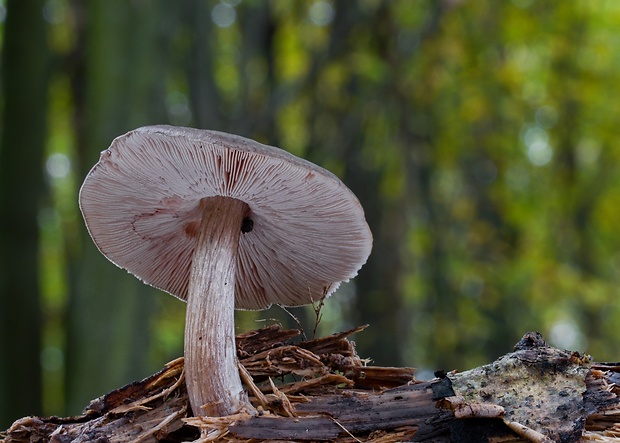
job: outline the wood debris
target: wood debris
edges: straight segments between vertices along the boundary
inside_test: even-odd
[[[207,442],[257,443],[264,441],[316,441],[389,443],[407,441],[472,441],[471,436],[478,436],[478,441],[518,442],[583,441],[620,442],[620,364],[593,364],[587,356],[551,348],[535,335],[526,335],[513,352],[486,366],[425,382],[415,381],[413,368],[386,368],[369,366],[357,354],[349,336],[365,328],[358,328],[323,338],[298,342],[300,332],[295,330],[284,331],[274,325],[237,336],[237,343],[241,377],[254,409],[223,417],[193,417],[189,408],[183,374],[183,359],[176,359],[152,376],[109,393],[91,402],[80,416],[72,417],[26,417],[18,420],[0,436],[1,443],[60,443],[96,441],[100,443]]]

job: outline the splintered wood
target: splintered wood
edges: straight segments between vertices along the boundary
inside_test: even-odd
[[[1,443],[51,442],[60,443],[95,441],[99,443],[206,442],[255,443],[265,441],[317,441],[387,443],[409,441],[491,441],[514,442],[585,441],[620,442],[619,366],[612,364],[593,364],[587,357],[549,347],[531,334],[526,335],[513,352],[486,366],[426,382],[414,380],[414,368],[371,367],[358,356],[350,336],[365,329],[361,327],[323,338],[297,342],[299,332],[275,325],[237,336],[240,375],[254,409],[223,417],[194,417],[189,406],[183,374],[183,358],[177,359],[152,376],[109,393],[91,402],[79,417],[26,417],[18,420],[0,436]]]

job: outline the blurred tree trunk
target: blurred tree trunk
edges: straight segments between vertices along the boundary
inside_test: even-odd
[[[211,2],[186,1],[181,3],[186,15],[183,20],[189,23],[188,30],[191,37],[191,42],[188,56],[186,62],[187,81],[189,90],[189,101],[193,117],[194,125],[199,128],[208,129],[227,130],[224,127],[221,97],[215,81],[215,75],[213,49],[210,45],[214,44],[213,29],[213,23],[209,18],[212,6]]]
[[[41,372],[39,363],[41,322],[38,280],[38,228],[37,219],[39,204],[45,191],[42,172],[45,137],[48,50],[46,40],[46,27],[42,12],[44,0],[8,0],[6,4],[7,13],[4,29],[2,68],[2,92],[4,103],[0,152],[0,261],[0,352],[3,362],[0,366],[0,429],[4,429],[12,420],[21,416],[41,413]]]
[[[371,84],[352,64],[344,62],[344,67],[348,72],[342,87],[342,95],[353,104],[349,109],[336,102],[326,103],[327,99],[318,93],[325,85],[325,73],[329,66],[352,58],[350,53],[356,50],[378,59],[384,56],[382,52],[384,40],[389,37],[382,32],[387,30],[378,25],[372,47],[367,48],[358,42],[356,35],[376,19],[375,14],[384,9],[385,4],[370,14],[358,5],[350,5],[343,2],[336,2],[329,38],[325,51],[319,56],[313,57],[307,80],[311,103],[309,112],[310,142],[307,156],[311,161],[325,165],[331,162],[342,166],[341,178],[358,197],[365,211],[366,217],[375,239],[372,253],[359,276],[354,279],[355,293],[354,304],[346,309],[345,315],[353,325],[370,324],[373,332],[355,337],[360,352],[370,357],[376,364],[397,365],[402,361],[399,345],[402,336],[399,318],[402,297],[399,274],[402,265],[399,251],[402,245],[400,217],[390,209],[386,210],[386,199],[381,184],[382,176],[386,173],[382,164],[370,164],[364,157],[365,136],[369,133],[365,127],[366,105],[370,97],[381,102],[384,98],[384,91]],[[397,201],[392,207],[399,210]],[[332,122],[339,122],[336,128]],[[378,149],[391,149],[383,146]]]
[[[591,75],[580,60],[574,56],[572,48],[578,46],[580,42],[589,40],[594,32],[590,23],[582,20],[581,14],[573,8],[562,7],[564,18],[561,29],[566,37],[568,44],[558,47],[551,59],[551,82],[550,92],[560,112],[556,126],[564,129],[557,134],[554,167],[555,188],[558,192],[560,201],[564,202],[554,223],[554,238],[556,246],[556,258],[559,262],[579,270],[580,278],[589,284],[605,277],[599,264],[592,227],[595,213],[610,177],[613,173],[607,166],[612,163],[599,159],[598,174],[590,175],[584,173],[584,160],[580,156],[579,144],[582,140],[585,101],[582,96],[565,93],[573,88],[575,81],[584,75]],[[579,312],[582,321],[584,334],[592,343],[604,336],[603,328],[604,322],[599,320],[605,317],[606,306],[602,306],[594,300],[587,298]]]
[[[192,117],[192,125],[199,128],[229,132],[258,140],[282,148],[275,125],[276,116],[281,111],[277,102],[279,86],[274,76],[273,32],[275,25],[272,20],[270,3],[264,2],[247,4],[237,11],[243,48],[235,67],[239,77],[237,96],[232,99],[226,96],[216,82],[217,63],[223,64],[222,55],[218,53],[217,27],[210,18],[214,4],[209,2],[197,2],[193,0],[180,1],[184,24],[191,39],[184,64],[187,78],[189,101]],[[267,318],[276,320],[289,328],[299,327],[298,320],[306,333],[314,328],[314,318],[310,319],[306,308],[287,308],[288,313],[276,306],[266,311],[236,311],[236,323],[239,331],[255,327],[257,318]],[[261,71],[257,66],[261,60],[265,62],[265,79],[259,83],[252,77]]]
[[[163,57],[167,49],[161,33],[168,19],[161,1],[126,2],[122,0],[78,3],[73,6],[81,22],[79,32],[83,46],[77,49],[78,67],[73,81],[76,104],[76,131],[78,138],[79,183],[98,159],[100,152],[108,147],[114,138],[137,126],[165,122],[165,64]],[[69,413],[77,413],[87,404],[89,399],[106,392],[112,388],[142,377],[152,370],[148,366],[148,338],[150,334],[150,322],[158,294],[152,289],[106,260],[83,229],[78,256],[72,256],[71,289],[68,318],[67,361],[67,405]]]

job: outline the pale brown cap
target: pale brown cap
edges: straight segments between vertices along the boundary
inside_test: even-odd
[[[352,278],[366,261],[372,248],[372,236],[357,198],[335,175],[288,152],[241,137],[219,132],[161,125],[139,128],[115,139],[86,177],[80,192],[80,207],[89,232],[100,251],[111,261],[149,284],[183,299],[187,298],[191,262],[201,215],[199,202],[203,198],[219,195],[243,200],[250,206],[253,230],[240,234],[235,305],[239,309],[264,309],[274,303],[291,306],[307,304],[333,292],[341,282]]]

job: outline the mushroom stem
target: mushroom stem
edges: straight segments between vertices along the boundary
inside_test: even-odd
[[[184,346],[186,383],[191,406],[195,415],[220,416],[234,414],[249,403],[243,390],[238,371],[234,327],[235,287],[239,238],[243,221],[249,212],[248,204],[233,198],[217,196],[201,199],[202,217],[197,242],[192,260],[188,294]]]

